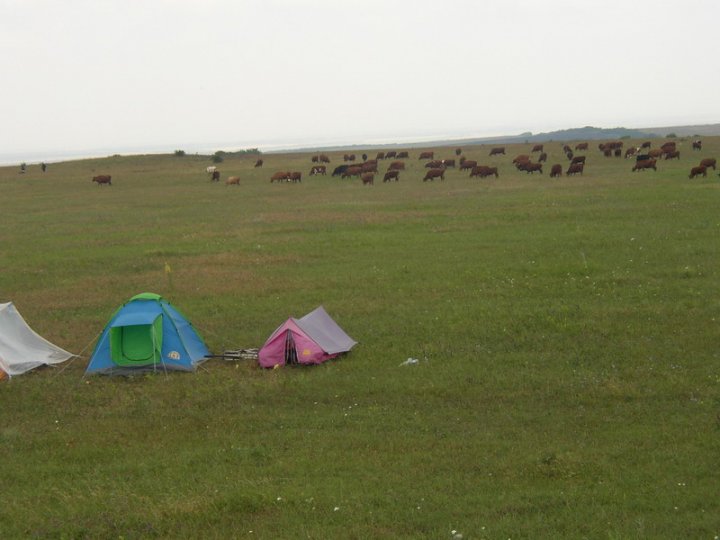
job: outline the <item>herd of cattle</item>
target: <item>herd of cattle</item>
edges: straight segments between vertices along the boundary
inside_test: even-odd
[[[365,186],[374,184],[375,175],[380,173],[380,162],[390,161],[382,174],[383,182],[399,181],[401,173],[406,170],[406,160],[411,158],[409,151],[378,152],[373,159],[365,153],[358,157],[354,154],[343,154],[344,163],[333,168],[331,175],[342,179],[358,177]],[[656,170],[660,160],[680,159],[680,151],[675,141],[666,142],[654,149],[650,141],[625,149],[623,140],[599,143],[598,148],[603,157],[633,158],[632,172],[647,170]],[[499,177],[498,166],[479,164],[477,160],[465,159],[462,148],[455,148],[455,158],[437,159],[434,151],[421,151],[417,160],[426,160],[424,166],[427,170],[422,181],[444,180],[446,171],[452,169],[469,173],[470,178]],[[582,175],[585,170],[589,147],[588,142],[581,142],[572,147],[566,144],[562,148],[563,155],[568,159],[565,171],[562,162],[550,165],[550,177]],[[543,173],[543,166],[547,165],[548,155],[543,144],[535,144],[529,153],[516,155],[511,162],[515,168],[528,174]],[[325,154],[316,154],[311,157],[312,165],[308,176],[327,175],[330,158]],[[708,169],[716,169],[716,158],[705,158],[690,169],[689,178],[706,177]],[[281,182],[302,183],[302,173],[298,171],[276,171],[270,177],[270,183]],[[211,182],[220,182],[221,173],[216,166],[207,166],[206,172]],[[99,185],[112,185],[111,175],[98,175],[91,179]],[[506,147],[498,146],[490,149],[488,157],[506,156]],[[225,185],[240,185],[240,177],[236,175],[225,178]],[[702,141],[696,140],[692,142],[692,152],[702,151]],[[255,162],[254,168],[263,167],[263,158]]]

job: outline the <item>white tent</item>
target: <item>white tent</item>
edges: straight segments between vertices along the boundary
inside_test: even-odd
[[[63,362],[75,356],[45,340],[30,328],[14,306],[12,302],[0,303],[0,378],[4,377],[2,371],[9,376],[18,375],[42,365],[55,364]]]

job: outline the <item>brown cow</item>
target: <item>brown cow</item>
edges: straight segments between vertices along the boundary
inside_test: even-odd
[[[703,166],[707,168],[712,167],[713,171],[714,170],[716,169],[716,159],[714,158],[705,158],[707,159],[702,159],[699,166]]]
[[[700,140],[696,140],[692,142],[692,149],[695,150],[702,150],[702,141]]]
[[[377,173],[378,171],[377,167],[377,163],[375,160],[371,160],[366,162],[361,165],[361,172],[364,173],[370,173],[368,172]]]
[[[630,147],[626,150],[624,158],[627,158],[636,154],[637,150],[637,148],[635,147]]]
[[[341,177],[342,179],[354,176],[360,176],[362,172],[362,168],[359,166],[352,166],[348,168],[342,173]]]
[[[432,160],[428,162],[425,165],[426,168],[439,168],[443,166],[443,161],[441,160]]]
[[[255,164],[254,167],[257,168],[262,167],[264,162],[263,159],[258,159]]]
[[[363,186],[364,185],[374,185],[374,175],[371,173],[364,173],[366,174],[362,174],[361,178]]]
[[[429,180],[433,181],[434,179],[439,177],[440,179],[444,181],[444,175],[445,169],[432,169],[428,171],[423,179],[424,182],[428,180]]]
[[[660,158],[663,154],[665,152],[661,149],[650,149],[647,155],[651,158],[656,159]]]
[[[432,151],[426,151],[421,153],[419,157],[420,160],[425,159],[434,159],[434,152]]]
[[[397,152],[395,151],[389,151],[385,153],[385,159],[395,158],[397,154]]]
[[[315,155],[311,157],[311,162],[315,163],[319,162],[319,155]]]
[[[404,170],[405,168],[405,163],[401,161],[394,161],[389,165],[388,170]]]
[[[216,171],[213,171],[211,177],[211,181],[219,181],[220,179],[220,173],[218,170],[214,170]]]
[[[92,182],[96,182],[99,186],[105,184],[112,185],[111,179],[111,175],[97,175],[92,178]]]
[[[537,144],[533,146],[531,153],[534,152],[543,152],[543,144]]]
[[[530,160],[530,156],[526,155],[518,155],[517,157],[513,159],[512,163],[516,165],[521,162],[531,161]]]
[[[540,172],[540,174],[543,174],[542,165],[541,163],[535,163],[527,162],[523,170],[527,173],[531,174],[535,172]]]
[[[496,155],[505,155],[505,147],[494,147],[496,148],[492,148],[489,155],[491,156]]]
[[[344,154],[343,159],[345,161],[355,161],[355,155],[353,154]]]
[[[665,158],[666,160],[673,159],[678,159],[679,161],[680,155],[680,151],[678,150],[673,150],[675,151],[670,151],[665,153]]]
[[[240,183],[240,177],[238,176],[230,176],[225,180],[226,185],[239,185]]]
[[[322,154],[320,155],[319,156],[319,162],[322,163],[330,163],[330,160],[327,155]]]
[[[459,170],[471,170],[472,168],[477,166],[477,161],[473,160],[464,160],[460,165]]]
[[[588,144],[587,142],[583,142],[575,145],[575,149],[576,151],[580,150],[584,150],[587,151],[588,149]]]
[[[326,167],[327,166],[323,165],[312,166],[311,170],[309,174],[310,176],[317,175],[326,175]]]
[[[385,159],[385,155],[384,152],[378,152],[375,159],[377,160],[381,160]]]
[[[450,167],[455,168],[455,159],[443,159],[445,160],[441,160],[442,166],[448,168]]]
[[[650,148],[651,146],[651,141],[646,141],[641,144],[641,148]]]
[[[301,178],[302,176],[301,172],[294,172],[290,173],[289,181],[291,181],[295,183],[300,182],[301,182]]]
[[[573,175],[578,173],[582,175],[584,170],[584,162],[579,162],[581,163],[570,164],[566,173],[567,176]]]
[[[272,183],[276,181],[280,182],[289,180],[291,172],[280,171],[275,173],[271,176],[270,182]]]
[[[499,177],[497,167],[481,166],[475,166],[472,170],[469,177],[474,177],[476,176],[482,178],[493,175],[497,178]]]
[[[646,160],[642,160],[636,162],[632,169],[633,172],[641,170],[650,169],[656,170],[656,159],[648,159]]]
[[[538,162],[546,162],[547,160],[547,153],[543,152],[539,155]]]
[[[558,164],[554,164],[551,169],[550,176],[551,178],[556,177],[560,177],[562,174],[562,165]]]
[[[390,170],[384,174],[383,182],[387,182],[394,179],[395,181],[399,181],[399,171],[397,170]]]
[[[690,172],[689,178],[692,179],[697,176],[701,175],[704,177],[708,176],[707,175],[707,171],[706,167],[702,166],[697,166],[699,167],[693,167]]]
[[[408,151],[399,151],[396,157],[399,158],[405,158],[405,159],[409,158],[409,154]]]
[[[462,149],[458,147],[458,148],[455,149],[455,154],[456,156],[460,156],[462,153]]]
[[[584,163],[586,160],[586,156],[577,156],[573,158],[572,157],[571,164],[580,163]]]

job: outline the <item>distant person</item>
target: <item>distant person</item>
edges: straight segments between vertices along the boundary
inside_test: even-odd
[[[43,161],[41,164],[41,168],[42,172],[45,172],[46,170],[47,166]]]

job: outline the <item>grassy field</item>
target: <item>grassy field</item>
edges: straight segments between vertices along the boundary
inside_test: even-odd
[[[0,535],[4,538],[674,538],[715,538],[719,535],[720,367],[718,272],[720,253],[719,177],[687,179],[700,157],[720,157],[720,138],[706,138],[703,152],[691,152],[689,141],[680,141],[681,160],[659,163],[658,171],[631,172],[632,161],[603,157],[592,143],[584,176],[549,179],[549,164],[566,162],[559,143],[548,143],[549,163],[543,176],[515,171],[512,156],[530,151],[530,145],[508,146],[508,155],[489,158],[489,147],[468,147],[463,155],[500,169],[500,178],[478,180],[450,169],[444,182],[423,182],[424,167],[413,150],[399,182],[362,187],[359,180],[309,176],[310,154],[266,154],[264,169],[253,169],[253,157],[227,159],[218,166],[223,175],[241,175],[240,187],[208,182],[205,156],[120,156],[31,167],[21,176],[17,167],[0,168],[0,301],[13,301],[30,325],[44,337],[82,357],[61,368],[41,370],[0,383]],[[163,295],[195,324],[213,352],[260,345],[281,322],[322,305],[359,344],[348,356],[317,367],[264,370],[249,362],[208,361],[197,373],[113,378],[82,376],[95,340],[115,309],[135,294],[147,291]],[[303,171],[302,184],[270,184],[270,175],[279,170]],[[95,174],[112,174],[112,187],[92,184]],[[436,157],[455,157],[451,148],[436,149]],[[342,154],[333,153],[331,167],[342,163]],[[417,365],[401,366],[408,357],[421,359]]]

